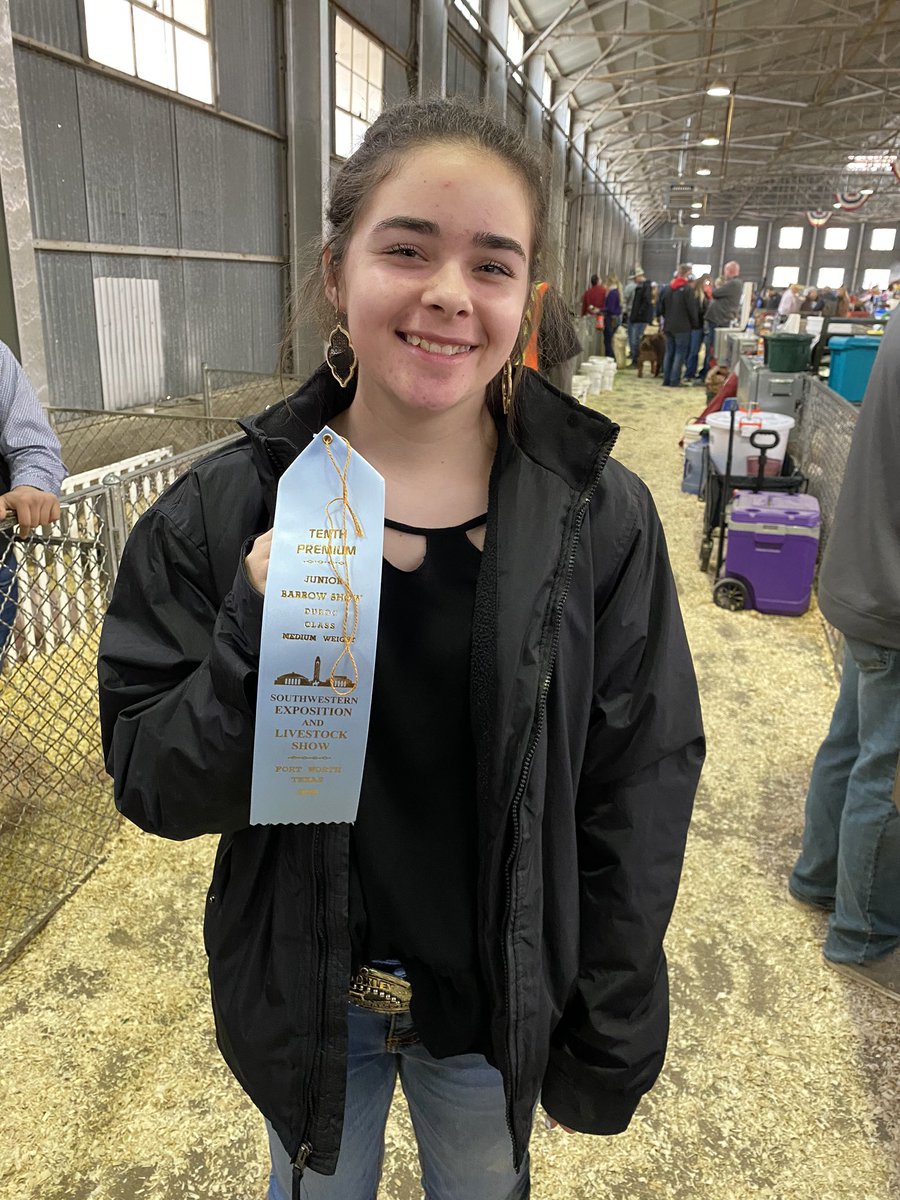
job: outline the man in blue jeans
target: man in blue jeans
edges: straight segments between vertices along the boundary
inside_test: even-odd
[[[34,390],[9,347],[0,341],[0,523],[9,517],[15,517],[21,536],[27,536],[33,528],[57,520],[60,511],[57,495],[66,471],[60,457],[60,444],[47,419]],[[18,605],[17,564],[12,541],[12,528],[0,529],[0,666],[12,631]]]
[[[681,372],[689,351],[692,331],[701,329],[698,300],[690,280],[692,268],[690,264],[680,264],[676,270],[675,276],[663,293],[660,303],[661,315],[663,319],[666,348],[663,370],[663,387],[681,387]]]
[[[816,757],[807,797],[801,852],[788,884],[795,901],[830,912],[824,955],[827,964],[844,974],[900,1001],[900,815],[892,797],[900,758],[900,485],[896,468],[900,457],[900,315],[890,321],[873,368],[853,440],[835,518],[820,573],[818,596],[823,615],[845,636],[846,649],[841,688],[827,736]]]

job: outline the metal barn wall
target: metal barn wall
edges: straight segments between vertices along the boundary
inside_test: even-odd
[[[41,298],[52,404],[96,409],[103,406],[95,286],[97,278],[159,280],[164,368],[162,394],[181,395],[200,389],[200,363],[271,372],[277,361],[286,288],[286,198],[283,95],[276,0],[217,0],[210,6],[219,112],[72,57],[82,58],[78,0],[12,0],[19,98]],[[158,399],[145,361],[123,364],[120,378],[146,378],[145,403]],[[123,337],[121,354],[146,352]],[[137,249],[164,250],[165,254],[134,253]]]

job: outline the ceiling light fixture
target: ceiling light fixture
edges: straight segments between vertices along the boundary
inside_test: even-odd
[[[720,143],[720,138],[713,136],[703,137],[700,143],[703,146],[718,146]]]
[[[703,205],[701,201],[691,203],[691,209],[702,209]]]
[[[691,219],[693,220],[697,220],[701,217],[699,213],[691,213]]]
[[[731,95],[731,87],[723,82],[719,82],[710,86],[707,90],[707,94],[712,97],[722,98]]]
[[[699,176],[710,176],[712,171],[708,168],[700,168],[695,172]]]
[[[874,189],[860,189],[860,195],[871,195],[874,193]]]
[[[839,210],[843,207],[840,203],[834,203],[833,206],[834,209]]]

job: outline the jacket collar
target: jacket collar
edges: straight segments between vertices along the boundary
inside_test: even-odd
[[[511,434],[518,451],[540,466],[561,477],[570,487],[580,488],[592,469],[600,449],[611,441],[618,432],[618,426],[601,414],[587,408],[554,387],[535,371],[523,367],[524,375],[516,401],[516,418]],[[324,426],[353,401],[354,385],[341,389],[323,362],[297,392],[285,400],[239,423],[250,438],[258,470],[266,482],[273,483]],[[507,441],[506,418],[498,418],[498,428],[502,440]]]

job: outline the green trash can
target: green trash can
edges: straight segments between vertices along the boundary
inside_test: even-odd
[[[764,362],[772,371],[789,373],[805,371],[809,365],[813,334],[773,333],[764,336]]]

